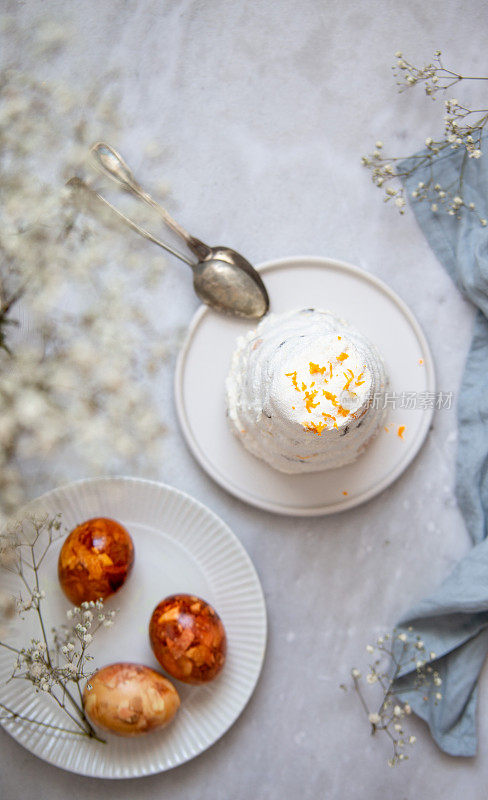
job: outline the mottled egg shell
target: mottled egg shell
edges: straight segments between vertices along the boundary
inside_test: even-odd
[[[146,733],[163,726],[171,721],[179,708],[180,700],[176,689],[163,675],[144,665],[123,662],[109,665],[101,669],[92,676],[84,689],[83,702],[86,715],[92,722],[106,730],[121,736],[132,736]]]
[[[106,518],[93,518],[79,525],[69,534],[62,547],[58,562],[58,574],[62,590],[76,606],[85,601],[93,601],[110,596],[122,586],[130,572],[134,561],[134,548],[132,540],[126,529],[116,521]]]
[[[202,599],[191,595],[180,594],[171,596],[160,602],[154,610],[150,621],[149,632],[151,646],[158,661],[171,676],[186,683],[195,684],[205,683],[215,678],[224,666],[226,652],[226,636],[223,623],[214,609]]]

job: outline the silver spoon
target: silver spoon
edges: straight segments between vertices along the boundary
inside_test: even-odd
[[[269,310],[269,296],[260,275],[244,257],[231,248],[219,246],[211,247],[191,235],[158,203],[142,188],[121,156],[106,143],[98,142],[92,146],[91,151],[96,164],[102,171],[125,189],[131,192],[158,211],[165,222],[175,233],[181,237],[187,246],[199,259],[197,263],[191,262],[180,253],[149,234],[130,220],[99,195],[98,197],[136,231],[173,254],[191,266],[194,274],[194,288],[201,300],[213,308],[226,313],[249,318],[260,318]]]

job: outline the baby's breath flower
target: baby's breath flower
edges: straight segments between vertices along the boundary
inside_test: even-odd
[[[401,214],[405,214],[405,195],[396,188],[395,181],[400,179],[404,182],[417,173],[421,178],[427,174],[433,175],[437,159],[447,150],[464,151],[464,156],[475,160],[482,157],[481,143],[485,128],[488,124],[488,109],[470,109],[454,97],[445,100],[444,135],[437,139],[431,136],[425,138],[426,152],[413,158],[408,166],[403,165],[404,158],[392,158],[383,153],[383,142],[376,143],[373,155],[363,156],[362,163],[370,172],[373,183],[385,191],[384,202],[396,197],[394,204]],[[433,61],[423,66],[416,66],[401,54],[393,68],[400,91],[410,89],[418,84],[423,84],[426,94],[433,98],[461,81],[474,80],[444,67],[439,50],[434,53]],[[464,173],[466,161],[465,157],[460,162],[458,183],[441,189],[432,177],[419,181],[417,189],[411,192],[411,197],[420,202],[427,201],[433,213],[442,212],[460,219],[467,212],[477,212],[468,200],[461,197],[460,191],[464,184]],[[436,192],[439,200],[448,201],[441,206],[436,205]],[[486,76],[474,79],[488,80]],[[483,217],[479,223],[484,226]]]
[[[437,706],[443,699],[440,691],[431,692],[432,685],[436,687],[442,682],[438,672],[431,664],[437,657],[434,652],[430,651],[428,664],[425,643],[409,626],[407,631],[393,629],[392,635],[386,634],[377,638],[377,658],[367,674],[365,684],[358,682],[359,670],[355,669],[351,671],[354,682],[354,689],[360,696],[362,706],[366,713],[374,734],[387,733],[393,749],[393,753],[389,763],[394,766],[410,757],[403,752],[404,748],[416,742],[416,737],[409,734],[407,728],[409,724],[408,718],[412,713],[412,708],[408,702],[403,703],[400,690],[398,697],[395,693],[398,676],[402,674],[403,669],[407,667],[413,682],[406,691],[418,691],[426,702],[431,696]],[[370,691],[375,694],[375,705],[379,710],[369,711],[366,695]],[[382,653],[391,658],[390,666],[386,670],[381,664]],[[378,703],[378,689],[383,693],[383,699]],[[376,649],[369,644],[366,649],[369,653]],[[424,660],[417,660],[419,653],[426,656]],[[368,685],[375,685],[375,689],[369,689]],[[413,672],[412,665],[416,668]]]
[[[59,515],[53,518],[46,515],[41,517],[28,517],[10,526],[0,533],[0,568],[4,567],[2,553],[8,552],[7,543],[13,548],[16,557],[8,563],[8,569],[23,579],[23,591],[28,593],[29,599],[20,598],[19,611],[22,620],[25,607],[31,606],[37,615],[38,631],[17,651],[13,662],[11,678],[22,679],[30,683],[34,691],[47,693],[55,703],[68,714],[68,727],[42,721],[23,713],[9,710],[0,702],[0,717],[16,720],[20,724],[31,723],[37,726],[45,726],[78,736],[82,735],[98,739],[98,735],[85,715],[81,699],[82,688],[94,671],[90,663],[93,658],[85,652],[103,625],[99,623],[92,626],[92,606],[89,602],[70,609],[64,624],[57,628],[51,628],[51,636],[47,636],[42,602],[45,592],[39,585],[39,566],[52,544],[66,533],[62,529]],[[99,613],[112,625],[117,611],[103,612],[103,602],[99,603]],[[7,656],[11,654],[13,648],[0,637],[0,649],[5,648]]]

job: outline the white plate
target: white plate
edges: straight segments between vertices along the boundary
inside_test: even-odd
[[[252,694],[262,666],[266,639],[266,616],[263,594],[255,569],[241,544],[222,520],[202,504],[172,487],[153,482],[126,478],[81,481],[52,491],[30,504],[24,511],[62,512],[62,521],[70,528],[92,516],[107,516],[119,520],[132,534],[136,553],[134,568],[128,581],[106,606],[121,609],[112,628],[101,630],[94,641],[93,653],[97,667],[118,661],[135,661],[159,668],[148,643],[148,622],[154,606],[164,597],[177,592],[190,593],[203,597],[215,607],[224,622],[228,640],[227,660],[221,675],[206,686],[189,686],[175,681],[181,700],[181,707],[173,722],[164,729],[132,740],[108,735],[108,744],[45,730],[36,726],[3,721],[4,728],[31,752],[52,764],[83,775],[107,778],[126,778],[147,775],[172,768],[196,756],[219,739],[240,714]],[[35,693],[26,681],[4,682],[11,672],[12,658],[2,649],[0,659],[0,698],[17,711],[50,723],[67,724],[63,714],[46,695]],[[57,542],[43,566],[42,583],[47,592],[46,607],[48,626],[64,622],[69,605],[58,584],[56,566],[60,546]],[[29,638],[22,623],[23,641]]]
[[[243,501],[268,511],[299,516],[324,515],[354,507],[377,495],[398,478],[419,451],[430,425],[434,408],[397,408],[388,414],[385,427],[355,463],[335,470],[291,476],[276,471],[250,454],[232,434],[226,418],[224,385],[236,339],[256,324],[221,316],[202,306],[196,313],[178,359],[175,388],[177,411],[185,438],[193,454],[203,468],[218,484]],[[304,256],[268,262],[260,267],[271,299],[271,311],[280,313],[295,308],[314,307],[332,311],[350,322],[375,344],[383,355],[390,378],[390,392],[434,393],[435,383],[432,356],[422,331],[406,304],[382,281],[352,265],[329,259]],[[405,426],[404,439],[397,436],[399,426]]]

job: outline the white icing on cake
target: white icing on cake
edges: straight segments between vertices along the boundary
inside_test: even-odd
[[[238,339],[226,385],[229,421],[235,433],[249,451],[278,470],[288,473],[313,472],[339,467],[354,461],[378,431],[384,418],[384,395],[388,382],[383,361],[376,348],[348,323],[329,312],[312,309],[304,309],[278,314],[269,314],[253,331]]]

